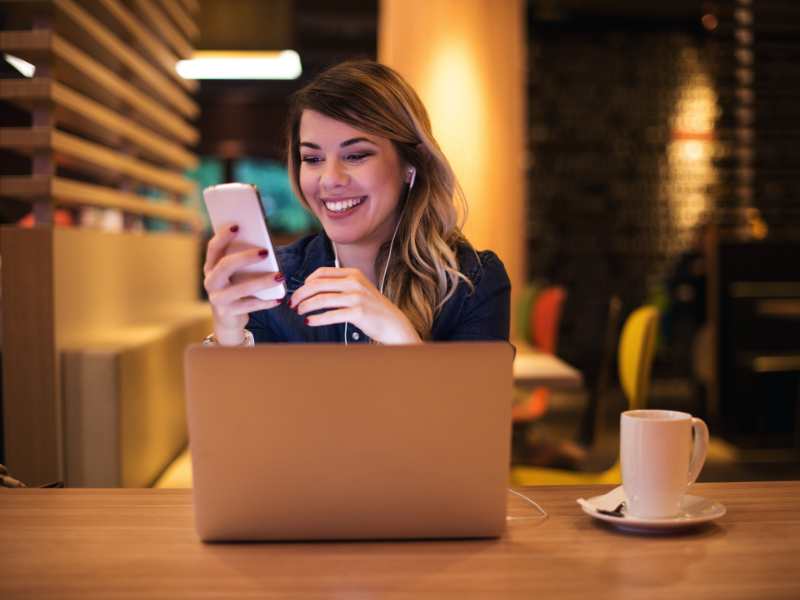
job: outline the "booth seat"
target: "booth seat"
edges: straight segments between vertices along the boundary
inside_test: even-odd
[[[204,302],[172,306],[155,320],[65,340],[61,350],[65,480],[69,487],[150,487],[188,444],[183,374],[183,354],[188,345],[199,342],[212,328],[210,309]]]

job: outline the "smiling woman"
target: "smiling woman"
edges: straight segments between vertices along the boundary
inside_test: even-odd
[[[365,134],[352,126],[312,110],[305,110],[302,115],[299,130],[300,164],[299,181],[302,197],[319,219],[336,248],[343,263],[354,263],[359,247],[371,255],[370,246],[377,248],[390,237],[396,224],[403,183],[399,155],[388,138]],[[364,265],[368,277],[371,266]]]
[[[325,72],[293,96],[288,125],[288,169],[295,193],[320,221],[324,231],[277,250],[281,273],[264,275],[264,288],[285,279],[289,296],[285,301],[254,301],[249,290],[229,282],[231,273],[258,259],[257,250],[225,255],[226,246],[236,237],[236,223],[210,240],[205,268],[207,289],[214,312],[216,340],[226,345],[254,342],[373,342],[399,344],[451,340],[508,340],[510,283],[503,264],[492,251],[475,251],[460,231],[467,205],[450,165],[433,137],[427,112],[413,89],[394,70],[373,61],[341,63]]]

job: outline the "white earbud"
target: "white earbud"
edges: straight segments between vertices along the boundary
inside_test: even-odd
[[[406,180],[409,186],[409,191],[414,186],[416,175],[416,171],[415,167],[409,167],[407,173],[407,178]]]

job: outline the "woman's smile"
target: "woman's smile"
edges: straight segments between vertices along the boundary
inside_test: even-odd
[[[368,196],[354,196],[344,198],[340,197],[326,198],[320,198],[323,205],[331,218],[343,218],[351,215],[361,206],[366,202]]]

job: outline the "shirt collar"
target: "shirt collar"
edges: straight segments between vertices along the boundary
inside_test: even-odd
[[[307,277],[317,269],[323,266],[327,266],[331,267],[335,266],[335,256],[333,250],[332,243],[323,230],[309,242],[305,249],[303,261],[300,267],[291,278],[298,284],[302,285]]]

